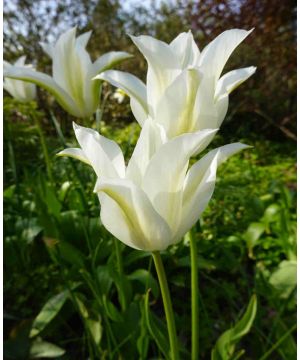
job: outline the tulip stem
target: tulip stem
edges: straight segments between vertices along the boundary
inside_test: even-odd
[[[187,234],[187,238],[189,239],[190,245],[191,269],[191,302],[192,311],[191,315],[192,329],[192,349],[191,360],[197,360],[199,357],[199,315],[198,292],[198,273],[197,250],[197,245],[195,237],[191,229]]]
[[[170,345],[171,359],[174,360],[179,360],[178,340],[177,339],[175,323],[173,309],[169,291],[168,285],[164,268],[160,253],[158,252],[154,252],[152,253],[159,281],[162,296],[164,307],[167,323],[168,332]]]
[[[47,147],[45,138],[40,121],[38,117],[33,111],[31,115],[34,121],[37,128],[38,133],[40,138],[40,141],[44,157],[44,159],[47,171],[48,177],[51,183],[54,184],[54,183],[51,164],[49,154]]]
[[[115,251],[117,266],[118,271],[121,276],[123,273],[122,255],[121,253],[120,244],[118,239],[114,238]]]

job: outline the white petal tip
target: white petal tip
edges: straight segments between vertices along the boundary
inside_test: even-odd
[[[72,125],[73,123],[73,128],[75,132],[77,130],[80,129],[80,126],[73,121]]]

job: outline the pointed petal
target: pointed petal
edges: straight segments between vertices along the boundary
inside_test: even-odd
[[[75,53],[75,45],[76,27],[74,27],[61,34],[54,46],[54,52],[52,68],[53,73],[53,77],[57,84],[74,97],[76,98],[73,93],[76,93],[76,89],[74,89],[72,74],[76,73],[76,77],[81,75],[78,72],[76,60],[74,63]]]
[[[191,31],[185,32],[178,35],[170,44],[171,48],[178,58],[181,64],[181,68],[184,69],[190,66],[193,67],[197,64],[200,58],[200,52],[198,47],[195,42]]]
[[[166,141],[166,136],[163,128],[148,118],[145,123],[142,129],[138,140],[133,153],[129,161],[126,171],[126,178],[132,180],[136,185],[140,186],[142,182],[143,177],[149,162],[152,157],[156,152],[161,145]]]
[[[217,82],[216,93],[215,97],[218,98],[222,96],[227,93],[228,94],[229,94],[236,88],[254,74],[256,70],[256,67],[252,66],[250,67],[244,68],[231,71],[222,76]]]
[[[178,233],[176,235],[177,241],[190,229],[199,218],[201,213],[203,212],[209,201],[213,193],[215,185],[217,168],[231,156],[236,153],[250,146],[239,143],[232,143],[218,148],[211,151],[192,166],[188,172],[185,179],[184,186],[182,208],[182,218]]]
[[[53,60],[53,77],[57,84],[65,90],[76,103],[79,110],[77,114],[78,117],[86,117],[92,115],[95,110],[96,106],[95,104],[87,104],[86,91],[86,82],[92,80],[86,78],[92,65],[89,54],[87,52],[82,46],[76,46],[76,27],[73,27],[61,35],[55,44]]]
[[[216,127],[220,128],[221,125],[226,115],[228,109],[229,103],[229,98],[228,94],[225,94],[222,96],[216,101],[215,105],[217,113],[217,118]]]
[[[125,167],[124,158],[121,150],[119,146],[113,141],[108,139],[101,135],[96,131],[92,129],[86,128],[73,123],[75,133],[77,140],[85,155],[88,160],[94,169],[98,177],[108,177],[106,178],[124,177],[125,173]]]
[[[240,43],[251,33],[253,29],[249,31],[238,29],[232,29],[226,31],[222,33],[217,37],[203,49],[200,59],[199,66],[203,67],[203,72],[209,76],[213,76],[216,82],[219,78],[225,65],[231,54]]]
[[[198,69],[189,69],[182,72],[165,91],[160,100],[157,107],[157,112],[155,120],[165,128],[167,133],[170,138],[186,133],[196,131],[195,127],[196,117],[194,113],[195,101],[197,91],[201,82],[202,74]]]
[[[157,211],[168,223],[171,229],[177,228],[180,217],[182,190],[184,179],[187,169],[190,157],[204,149],[212,139],[217,130],[208,129],[199,132],[186,134],[177,137],[169,141],[162,145],[151,159],[144,176],[142,187],[148,196]]]
[[[135,99],[141,105],[145,112],[147,112],[147,102],[146,87],[144,83],[139,79],[135,76],[125,72],[113,70],[109,70],[102,73],[95,77],[95,79],[100,79],[108,82],[117,87],[122,89],[127,95]]]
[[[79,110],[77,106],[70,96],[60,87],[57,85],[51,77],[47,75],[33,70],[28,68],[12,67],[4,71],[4,76],[9,78],[21,80],[30,82],[40,86],[50,92],[55,98],[62,107],[68,112],[77,117]]]
[[[54,45],[42,42],[40,42],[40,45],[45,53],[52,59],[53,59],[54,53]]]
[[[130,106],[133,114],[135,118],[142,128],[148,116],[148,114],[145,110],[143,106],[133,97],[130,97]]]
[[[201,130],[209,128],[218,128],[218,124],[219,120],[217,108],[214,98],[215,92],[215,85],[213,77],[209,77],[205,74],[202,78],[200,82],[200,86],[198,88],[195,100],[194,111],[194,118],[195,123],[194,128],[197,130]]]
[[[172,69],[177,69],[181,68],[180,64],[174,53],[169,45],[162,41],[156,39],[150,36],[142,35],[137,37],[134,36],[130,36],[132,40],[146,59],[149,66],[153,67],[154,71],[160,72],[167,68]]]
[[[126,179],[112,179],[114,180],[104,181],[99,183],[96,192],[103,192],[115,202],[108,202],[100,196],[101,208],[101,220],[105,227],[115,236],[129,246],[146,251],[155,251],[164,250],[169,244],[171,233],[167,224],[155,210],[145,193],[137,186],[132,182]]]
[[[27,56],[20,56],[22,57],[18,58],[14,64],[14,66],[16,66],[21,67],[25,65],[26,57]]]
[[[101,72],[103,72],[111,68],[117,64],[123,61],[132,57],[132,55],[126,52],[120,51],[114,51],[106,53],[98,58],[93,64],[93,78],[97,74]]]
[[[90,161],[88,159],[82,149],[78,148],[68,148],[61,151],[57,154],[57,156],[66,157],[70,157],[81,161],[89,165],[91,165]]]
[[[154,118],[156,114],[156,107],[160,98],[166,87],[170,85],[175,78],[181,71],[181,65],[175,54],[169,45],[150,36],[141,36],[137,37],[131,36],[132,40],[139,49],[146,59],[148,63],[147,82],[147,91],[148,103],[151,108],[150,111],[151,116]]]
[[[80,46],[80,47],[84,48],[86,47],[89,40],[91,36],[92,32],[91,30],[89,31],[88,31],[82,34],[76,38],[76,45]]]

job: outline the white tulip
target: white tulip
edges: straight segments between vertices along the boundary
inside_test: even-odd
[[[3,86],[6,91],[14,98],[21,102],[30,102],[36,98],[36,86],[33,84],[19,80],[5,78],[3,82]],[[13,65],[6,61],[3,61],[4,71],[6,71],[11,68],[15,66],[26,69],[31,68],[33,72],[34,70],[31,64],[25,64],[26,57],[22,55]]]
[[[220,77],[226,62],[234,50],[252,31],[234,29],[223,32],[200,52],[194,40],[191,32],[181,33],[169,45],[150,36],[131,37],[148,62],[148,68],[146,85],[135,76],[125,72],[109,70],[97,75],[94,79],[102,79],[124,90],[130,98],[131,109],[137,121],[142,126],[148,117],[164,127],[169,138],[188,132],[192,132],[208,128],[219,128],[225,117],[228,107],[228,98],[230,93],[253,74],[257,68],[252,66],[231,71]]]
[[[95,188],[101,204],[101,219],[104,226],[117,238],[127,245],[133,248],[148,251],[165,250],[169,245],[177,243],[183,236],[195,223],[205,208],[213,193],[216,180],[217,167],[231,155],[247,147],[240,143],[229,144],[209,152],[188,169],[190,157],[202,151],[209,143],[217,130],[208,129],[178,136],[171,140],[167,141],[164,129],[148,119],[143,126],[139,139],[126,168],[124,158],[120,148],[116,143],[102,136],[94,130],[74,125],[74,129],[77,140],[81,148],[72,148],[61,151],[58,155],[74,157],[92,166],[98,178]]]
[[[63,108],[72,115],[78,117],[90,117],[95,112],[99,102],[100,81],[91,81],[99,73],[110,68],[119,62],[132,56],[125,52],[109,52],[101,56],[93,64],[88,53],[85,48],[91,35],[91,31],[84,33],[76,38],[76,29],[75,27],[62,34],[54,45],[46,44],[41,44],[45,52],[49,55],[52,60],[52,77],[46,74],[19,67],[18,66],[7,69],[4,75],[10,78],[17,79],[34,83],[49,91]]]

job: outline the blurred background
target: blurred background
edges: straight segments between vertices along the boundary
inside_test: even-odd
[[[43,52],[39,42],[54,42],[63,31],[77,25],[77,34],[93,30],[87,49],[94,60],[103,53],[114,50],[127,51],[135,56],[117,67],[132,73],[145,80],[147,67],[145,60],[126,34],[148,34],[168,43],[181,32],[191,30],[200,50],[220,33],[231,28],[255,29],[231,56],[224,71],[249,66],[257,66],[257,72],[231,95],[229,109],[220,133],[214,141],[213,147],[240,140],[254,147],[235,157],[222,167],[213,199],[195,230],[199,239],[201,292],[201,359],[208,359],[211,347],[220,334],[241,315],[253,291],[260,296],[260,305],[253,333],[243,341],[247,359],[295,359],[296,347],[292,330],[295,319],[296,199],[296,2],[291,0],[204,0],[200,1],[176,0],[145,1],[131,0],[4,0],[4,59],[12,63],[23,54],[40,71],[51,74],[51,61]],[[110,255],[113,240],[99,224],[99,205],[93,193],[94,175],[83,165],[55,158],[55,154],[64,148],[64,140],[69,145],[75,145],[71,123],[74,119],[62,109],[47,92],[38,88],[38,101],[24,104],[17,102],[4,92],[4,302],[5,359],[48,358],[49,348],[36,355],[31,347],[36,338],[28,336],[33,320],[47,301],[66,287],[61,275],[61,260],[64,265],[63,271],[73,285],[82,282],[78,271],[86,262],[87,251],[85,225],[92,242],[106,242],[97,259],[99,266],[113,261]],[[56,358],[83,359],[92,354],[77,309],[74,314],[63,302],[48,319],[38,335],[64,349]],[[137,139],[139,128],[131,114],[128,97],[119,102],[115,97],[115,87],[105,84],[102,95],[105,102],[102,119],[102,133],[118,142],[128,158]],[[188,298],[189,285],[187,261],[188,247],[182,244],[165,255],[178,321],[182,326],[180,336],[185,345],[189,345],[189,313],[185,306]],[[106,353],[102,358],[145,359],[158,354],[151,343],[142,355],[133,338],[122,343],[124,336],[117,332],[121,322],[111,315],[117,326],[113,329],[125,355],[115,354],[111,357]],[[49,187],[34,117],[38,118],[42,125],[55,175],[55,187]],[[130,261],[124,271],[128,274],[138,266],[149,270],[147,255]],[[83,289],[80,294],[88,309],[93,309],[88,289]],[[62,259],[58,262],[52,251],[59,243]],[[114,307],[120,306],[115,295],[119,291],[117,286],[111,290]],[[121,247],[125,258],[132,256],[133,250]],[[156,300],[153,313],[160,314],[160,300]],[[128,316],[124,322],[126,331],[130,331]],[[57,136],[57,123],[65,138]],[[262,357],[272,346],[276,346],[267,357]],[[82,202],[82,184],[87,198]],[[101,334],[102,343],[108,340]],[[155,272],[150,268],[149,272],[155,277]]]

